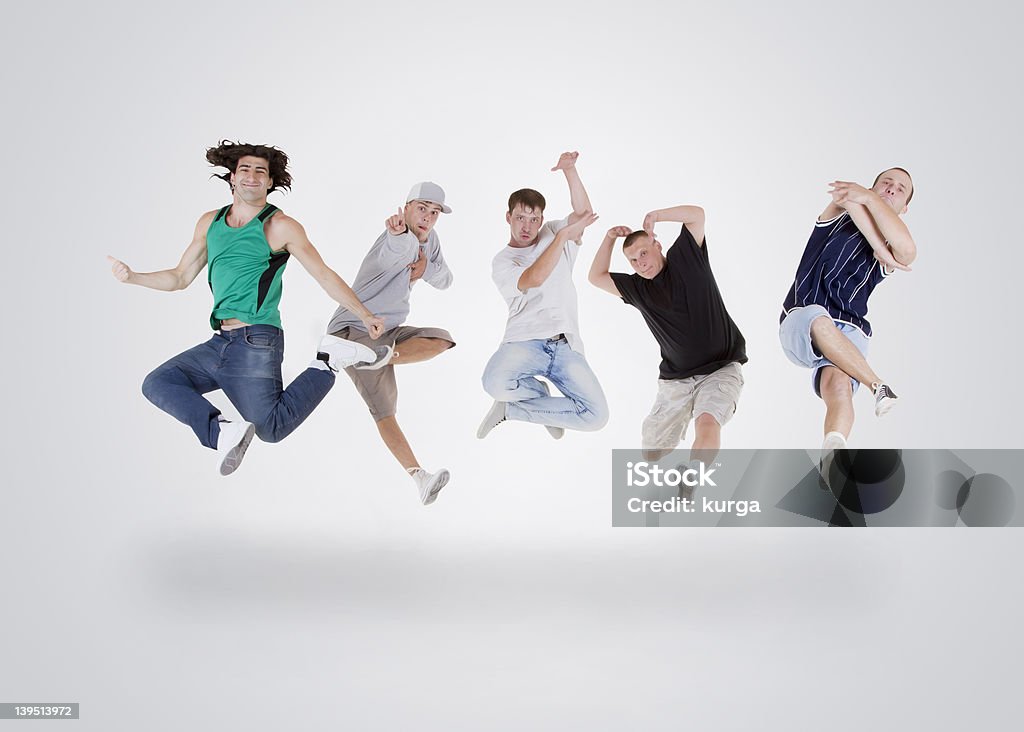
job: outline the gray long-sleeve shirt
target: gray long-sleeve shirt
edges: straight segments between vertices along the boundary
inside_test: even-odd
[[[443,257],[438,236],[431,230],[425,243],[421,244],[410,231],[396,236],[385,230],[370,249],[363,261],[352,285],[353,291],[370,312],[384,319],[386,329],[392,329],[404,323],[410,311],[409,298],[412,287],[409,265],[416,260],[421,246],[427,261],[422,279],[437,289],[446,289],[452,284],[452,275]],[[340,306],[335,312],[327,329],[330,334],[348,326],[367,330],[355,314]]]

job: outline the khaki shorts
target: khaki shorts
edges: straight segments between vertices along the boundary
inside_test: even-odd
[[[689,424],[694,415],[709,414],[721,425],[725,425],[734,415],[743,384],[742,370],[739,363],[733,362],[710,374],[675,380],[659,380],[658,393],[650,414],[643,422],[642,433],[642,448],[646,450],[665,449],[674,449],[685,436]]]
[[[345,369],[366,404],[375,421],[396,415],[398,394],[394,366],[390,364],[375,371],[360,370],[350,367]],[[378,339],[371,339],[368,333],[360,329],[347,327],[333,333],[331,335],[363,344],[371,348],[383,345],[395,345],[396,351],[400,351],[399,344],[413,338],[435,338],[450,342],[450,347],[454,347],[455,343],[448,331],[438,328],[422,328],[411,326],[399,326],[387,331]]]

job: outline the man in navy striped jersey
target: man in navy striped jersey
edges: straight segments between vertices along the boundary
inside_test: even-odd
[[[875,415],[884,416],[896,402],[896,392],[869,366],[866,356],[872,331],[866,318],[868,297],[877,285],[897,270],[909,271],[917,250],[908,228],[901,219],[913,195],[913,184],[908,171],[897,167],[880,172],[870,190],[852,182],[836,181],[830,185],[831,202],[819,216],[799,264],[796,276],[786,297],[781,318],[780,339],[787,357],[796,364],[812,369],[812,386],[825,403],[823,465],[839,449],[844,448],[854,422],[853,395],[860,383],[870,387],[875,399]]]

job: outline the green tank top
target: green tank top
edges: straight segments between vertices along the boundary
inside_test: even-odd
[[[278,308],[282,293],[282,275],[290,253],[286,251],[273,252],[267,241],[264,230],[264,223],[279,210],[275,205],[267,204],[262,211],[245,225],[236,229],[227,225],[227,215],[230,205],[219,210],[207,232],[207,258],[208,280],[214,300],[210,321],[212,329],[218,330],[222,320],[234,318],[249,324],[266,324],[281,328],[281,320]]]

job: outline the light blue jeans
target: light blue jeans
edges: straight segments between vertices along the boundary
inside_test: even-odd
[[[607,422],[609,413],[606,397],[595,375],[582,355],[572,350],[563,335],[554,338],[532,340],[502,344],[486,365],[482,380],[485,391],[497,401],[508,403],[506,414],[507,419],[584,431],[600,430]],[[548,387],[537,376],[543,376],[554,384],[564,396],[550,397]]]

